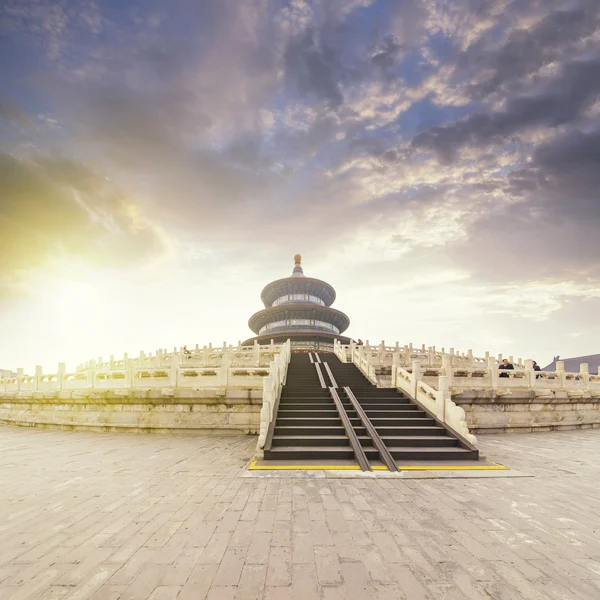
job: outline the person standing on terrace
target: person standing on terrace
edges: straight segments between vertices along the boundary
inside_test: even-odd
[[[497,367],[501,370],[514,370],[514,365],[507,360],[509,359],[503,359],[503,360],[502,364]],[[510,376],[506,373],[502,373],[501,375],[500,373],[500,377],[504,378],[508,378]]]

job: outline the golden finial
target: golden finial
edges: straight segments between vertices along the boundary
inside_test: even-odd
[[[300,254],[296,254],[294,257],[294,260],[295,264],[300,264],[301,262],[301,256]]]

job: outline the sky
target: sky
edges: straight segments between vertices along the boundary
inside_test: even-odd
[[[566,357],[600,353],[600,3],[596,0],[146,0],[2,0],[0,8],[0,367],[54,370],[59,360],[72,367],[88,359],[185,345],[234,343],[252,336],[246,321],[261,307],[260,290],[270,281],[291,274],[294,253],[302,253],[304,274],[326,280],[338,290],[335,307],[350,315],[349,337],[511,355],[549,364],[555,354]]]

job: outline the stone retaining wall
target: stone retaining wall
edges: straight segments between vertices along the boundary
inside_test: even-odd
[[[600,396],[587,397],[577,396],[570,396],[565,392],[556,392],[545,395],[536,395],[534,391],[514,390],[509,394],[498,394],[493,391],[478,391],[472,390],[452,395],[452,400],[465,410],[467,424],[471,432],[477,434],[515,432],[520,433],[527,432],[600,427]]]
[[[258,432],[260,424],[260,412],[262,404],[262,390],[167,390],[138,390],[134,391],[118,390],[71,392],[34,392],[15,394],[0,394],[0,423],[22,426],[78,430],[150,432],[159,433],[232,433],[237,434]]]
[[[81,430],[150,432],[161,433],[259,433],[262,390],[165,390],[118,390],[67,392],[37,392],[0,394],[0,423],[22,426]],[[600,396],[586,398],[569,396],[564,391],[542,396],[530,391],[513,390],[510,394],[498,394],[492,391],[466,391],[452,395],[452,400],[465,410],[469,430],[476,434],[512,432],[525,432],[600,427]]]

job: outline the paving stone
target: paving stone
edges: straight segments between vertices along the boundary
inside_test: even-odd
[[[233,586],[216,586],[211,588],[207,596],[207,600],[234,600],[237,591],[237,587]]]
[[[319,600],[319,587],[314,564],[293,564],[292,569],[292,600]]]
[[[278,548],[269,553],[268,565],[266,583],[268,587],[283,586],[291,585],[291,551],[286,548]]]
[[[267,569],[267,565],[257,564],[246,564],[243,568],[239,582],[235,600],[259,600],[263,598],[265,587]]]
[[[213,585],[218,586],[237,586],[239,582],[244,565],[247,552],[247,548],[230,548],[225,553],[221,562],[218,570],[213,581]]]
[[[315,558],[311,534],[308,532],[294,532],[292,535],[292,561],[294,564],[299,563],[303,563],[314,564]]]
[[[289,476],[242,478],[244,466],[251,457],[256,438],[241,436],[176,436],[47,431],[0,427],[0,588],[1,600],[133,600],[197,600],[232,598],[236,600],[289,600],[293,598],[329,600],[409,599],[414,600],[598,600],[600,596],[600,514],[598,510],[598,465],[600,461],[600,430],[561,432],[530,435],[480,436],[481,451],[491,459],[535,476],[530,478],[412,479],[301,478]]]

